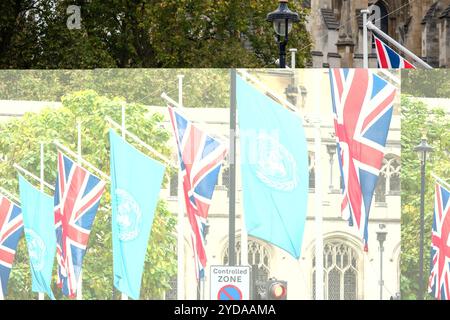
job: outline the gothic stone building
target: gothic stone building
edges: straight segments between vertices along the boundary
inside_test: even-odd
[[[450,67],[450,0],[423,0],[417,1],[395,0],[313,0],[310,2],[311,10],[308,26],[313,41],[312,54],[312,67],[362,67],[363,37],[361,9],[369,8],[371,12],[369,19],[379,28],[434,67]],[[369,67],[377,67],[377,60],[374,46],[372,42],[371,32],[369,29]]]

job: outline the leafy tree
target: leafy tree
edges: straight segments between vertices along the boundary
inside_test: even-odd
[[[410,70],[406,69],[402,71],[402,93],[418,97],[429,97],[450,98],[450,74],[448,70],[442,69],[438,71],[434,70]]]
[[[101,95],[109,97],[122,96],[128,101],[135,101],[147,105],[165,105],[165,101],[160,96],[161,92],[166,92],[174,99],[178,99],[178,85],[177,74],[184,74],[183,89],[184,93],[183,104],[187,107],[229,107],[229,71],[225,69],[97,69],[92,70],[0,70],[0,99],[9,100],[23,100],[60,101],[64,93],[86,89],[92,89]]]
[[[401,245],[402,249],[401,260],[401,283],[402,299],[416,299],[419,288],[418,278],[419,272],[419,246],[420,224],[420,163],[418,155],[412,150],[420,142],[422,133],[427,133],[428,143],[434,147],[434,151],[430,154],[426,170],[425,219],[424,268],[424,288],[426,288],[429,274],[431,235],[431,227],[433,215],[434,199],[434,180],[430,172],[447,179],[450,175],[450,120],[447,109],[435,109],[431,110],[421,102],[415,101],[403,94],[402,99],[402,133],[401,137],[402,151],[401,161],[402,165],[401,175],[402,191],[402,231]],[[415,85],[420,87],[420,82]]]
[[[0,68],[56,68],[161,67],[260,67],[273,66],[278,53],[271,24],[265,21],[267,13],[275,9],[277,4],[270,0],[251,0],[247,1],[233,0],[152,0],[130,1],[113,0],[109,1],[57,0],[7,0],[4,5],[9,9],[0,11],[0,28],[5,29],[5,39],[0,38]],[[304,46],[310,43],[310,37],[306,30],[305,23],[308,12],[298,1],[291,1],[290,8],[300,13],[300,23],[296,24],[290,36],[290,47]],[[66,25],[68,17],[66,10],[69,5],[79,5],[81,9],[81,29],[68,29]],[[299,52],[297,56],[297,66],[304,66],[309,58],[309,52]],[[24,19],[18,17],[29,17]]]
[[[120,123],[122,98],[109,98],[102,96],[91,90],[85,90],[62,96],[62,107],[55,109],[46,108],[39,113],[27,113],[22,118],[6,122],[0,125],[0,153],[7,157],[7,162],[0,162],[0,185],[14,192],[18,191],[17,175],[13,167],[15,161],[31,172],[38,173],[40,163],[39,154],[39,142],[45,142],[45,180],[53,183],[56,179],[56,164],[57,150],[51,143],[56,139],[71,149],[76,151],[77,123],[82,121],[83,157],[105,173],[109,173],[109,155],[108,126],[104,119],[107,115]],[[111,223],[111,211],[104,206],[110,202],[111,197],[107,186],[91,232],[89,243],[83,266],[83,299],[105,299],[118,298],[120,293],[114,292],[113,285]],[[169,288],[169,280],[176,272],[176,239],[174,235],[176,221],[173,214],[169,212],[164,202],[160,200],[156,213],[145,263],[141,294],[142,299],[162,298],[163,292]],[[148,115],[148,110],[140,104],[132,103],[126,106],[127,128],[160,152],[168,156],[170,152],[166,144],[170,134],[159,125],[163,119],[160,114]],[[31,293],[31,280],[25,241],[22,236],[18,249],[9,284],[8,299],[30,299],[37,297]],[[54,287],[57,298],[61,298],[60,290]],[[136,145],[138,149],[148,154],[148,151]]]

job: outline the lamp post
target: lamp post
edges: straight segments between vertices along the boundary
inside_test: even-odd
[[[424,245],[424,206],[425,184],[425,173],[426,165],[427,153],[433,151],[433,149],[427,142],[425,133],[422,137],[420,144],[415,147],[413,151],[417,152],[421,163],[421,184],[420,207],[420,229],[419,268],[419,286],[418,299],[423,301],[424,281],[423,275]]]
[[[279,46],[280,58],[280,68],[286,68],[286,47],[288,40],[288,35],[292,28],[293,23],[300,21],[298,13],[291,11],[288,7],[288,0],[279,0],[279,5],[276,11],[270,12],[267,16],[267,21],[272,22],[277,36],[277,42]]]
[[[384,282],[383,279],[383,254],[384,248],[383,244],[386,239],[387,232],[385,231],[380,231],[386,227],[385,226],[384,224],[380,224],[379,227],[380,229],[381,230],[377,232],[377,240],[379,241],[380,261],[380,278],[379,282],[380,290],[380,300],[382,300],[383,292],[382,294]]]

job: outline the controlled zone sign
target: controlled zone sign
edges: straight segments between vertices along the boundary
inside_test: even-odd
[[[211,300],[250,300],[250,266],[210,266],[210,272],[211,286],[210,288]]]

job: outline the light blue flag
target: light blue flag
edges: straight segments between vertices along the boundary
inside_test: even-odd
[[[110,130],[111,159],[110,163],[111,167],[112,226],[113,250],[114,284],[117,289],[134,299],[139,299],[144,262],[155,211],[165,169],[162,164],[148,157],[126,142],[112,130]]]
[[[46,292],[51,299],[55,299],[51,287],[51,283],[54,260],[56,249],[56,239],[54,217],[54,201],[52,197],[38,190],[19,174],[20,202],[21,200],[25,236],[29,255],[32,278],[32,292]]]
[[[298,260],[300,256],[307,206],[308,185],[309,181],[307,147],[305,136],[301,120],[296,115],[257,90],[241,78],[237,76],[237,104],[240,135],[240,142],[244,211],[247,230],[250,235],[263,239],[285,250]]]

